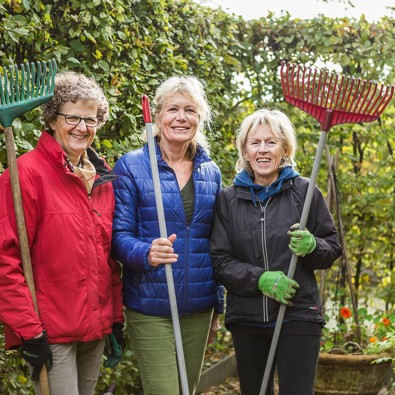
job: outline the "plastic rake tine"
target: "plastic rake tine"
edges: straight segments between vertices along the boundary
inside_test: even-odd
[[[147,137],[154,190],[157,212],[160,231],[160,236],[163,238],[167,238],[167,234],[164,211],[156,156],[155,146],[152,128],[152,121],[148,97],[143,94],[142,101],[142,105],[144,121],[146,127]],[[169,297],[173,327],[175,338],[177,358],[182,391],[183,395],[189,395],[189,389],[184,356],[182,340],[177,306],[174,282],[171,264],[164,264]]]
[[[389,103],[394,94],[394,85],[386,86],[370,81],[366,90],[366,81],[361,85],[360,79],[356,86],[353,78],[344,76],[290,63],[282,62],[280,68],[281,84],[286,101],[315,118],[321,124],[321,132],[308,188],[301,216],[299,229],[305,229],[309,213],[320,164],[325,145],[327,134],[332,127],[339,124],[370,122],[377,120]],[[280,307],[265,369],[260,395],[265,395],[267,390],[282,325],[286,310],[286,306],[282,304]],[[297,263],[298,257],[293,253],[287,276],[293,278]]]

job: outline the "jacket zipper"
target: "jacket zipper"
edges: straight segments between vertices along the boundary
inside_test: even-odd
[[[266,272],[267,271],[269,270],[269,264],[267,255],[266,240],[266,228],[265,219],[266,209],[268,204],[271,199],[270,197],[267,202],[263,204],[259,201],[258,201],[261,211],[261,215],[260,219],[261,225],[261,243],[263,259],[263,266]],[[262,299],[263,305],[263,318],[264,322],[268,322],[269,320],[268,309],[268,298],[266,295],[262,295],[263,297],[263,301]]]

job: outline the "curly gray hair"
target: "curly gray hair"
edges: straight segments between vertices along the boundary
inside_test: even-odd
[[[107,121],[109,114],[109,104],[104,92],[98,83],[93,79],[82,74],[77,73],[69,71],[56,74],[54,96],[52,99],[41,106],[42,115],[42,119],[47,127],[50,129],[49,125],[54,121],[62,105],[68,102],[86,101],[97,105],[97,117],[101,120],[99,126]]]

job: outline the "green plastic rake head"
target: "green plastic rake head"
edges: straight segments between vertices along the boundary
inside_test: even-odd
[[[0,78],[0,124],[4,127],[10,127],[14,119],[22,114],[39,106],[48,101],[53,97],[55,84],[55,78],[57,67],[55,60],[37,62],[37,66],[33,63],[26,63],[21,65],[19,70],[16,65],[2,68],[4,73]]]

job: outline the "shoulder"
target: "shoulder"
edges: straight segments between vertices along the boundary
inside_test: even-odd
[[[142,147],[135,150],[129,152],[123,155],[115,164],[113,169],[116,174],[121,174],[126,171],[127,172],[132,172],[133,168],[138,167],[146,163],[148,159],[146,152],[145,147]]]

